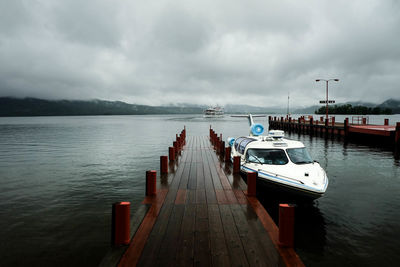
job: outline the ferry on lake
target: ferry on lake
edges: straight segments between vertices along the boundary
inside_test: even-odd
[[[283,192],[309,199],[316,199],[320,197],[325,193],[328,186],[328,178],[324,170],[317,161],[313,160],[302,142],[288,139],[284,135],[284,131],[278,130],[270,130],[266,136],[262,136],[265,128],[260,124],[255,124],[252,118],[260,115],[249,115],[233,117],[248,117],[250,126],[250,136],[235,138],[228,138],[228,142],[231,147],[231,159],[236,156],[240,156],[240,169],[243,174],[250,172],[256,172],[258,175],[258,180],[263,182],[269,188],[276,192]]]
[[[204,113],[204,117],[206,118],[223,117],[224,115],[224,111],[222,107],[217,106],[215,107],[211,107],[206,109],[203,113]]]

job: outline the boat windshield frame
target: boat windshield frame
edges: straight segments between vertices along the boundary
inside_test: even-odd
[[[298,165],[307,164],[313,163],[314,161],[306,148],[307,147],[299,147],[295,148],[288,148],[287,147],[286,152],[289,157],[291,162]],[[298,152],[301,151],[301,154]]]
[[[270,165],[285,165],[289,163],[289,159],[284,149],[274,148],[249,148],[246,152],[245,158],[246,162],[252,163],[256,163]],[[263,151],[272,153],[276,154],[274,155],[276,156],[278,152],[280,157],[269,159],[265,157],[261,157],[261,154],[254,155],[250,155],[255,151],[259,152]],[[253,156],[252,160],[250,157]]]

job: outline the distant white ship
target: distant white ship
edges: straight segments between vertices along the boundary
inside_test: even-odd
[[[220,117],[224,116],[224,111],[222,107],[217,107],[219,106],[215,107],[208,108],[205,110],[204,111],[204,117],[209,118]]]

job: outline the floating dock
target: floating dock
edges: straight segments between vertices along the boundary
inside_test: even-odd
[[[208,137],[204,136],[188,137],[186,144],[178,155],[169,165],[169,172],[157,178],[157,195],[145,197],[137,212],[131,218],[131,238],[128,246],[115,247],[106,256],[99,266],[259,266],[305,266],[292,248],[279,245],[279,229],[256,197],[247,194],[247,185],[239,174],[232,174],[230,163],[225,163],[222,156],[216,154],[221,150],[212,146]]]
[[[320,120],[316,120],[311,116],[307,117],[303,115],[296,119],[289,117],[275,117],[269,116],[269,129],[279,129],[291,132],[295,132],[309,134],[325,134],[325,136],[354,137],[359,137],[365,140],[371,141],[380,140],[386,141],[386,143],[394,144],[396,147],[400,147],[400,122],[397,122],[395,126],[388,125],[388,119],[385,118],[384,125],[376,125],[368,124],[365,119],[356,124],[350,123],[347,117],[342,123],[336,122],[334,116],[329,120],[323,120],[322,116]]]

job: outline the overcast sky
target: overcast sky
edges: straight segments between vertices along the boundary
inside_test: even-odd
[[[362,100],[379,103],[391,97],[400,98],[400,2],[395,0],[357,0],[315,1],[219,0],[183,1],[75,0],[60,1],[48,0],[0,0],[0,96],[33,97],[56,99],[90,99],[119,100],[131,103],[156,105],[173,103],[216,104],[247,104],[261,106],[286,106],[289,91],[291,106],[313,105],[325,97],[325,83],[316,83],[315,79],[340,78],[339,82],[329,82],[329,96],[338,102]]]

